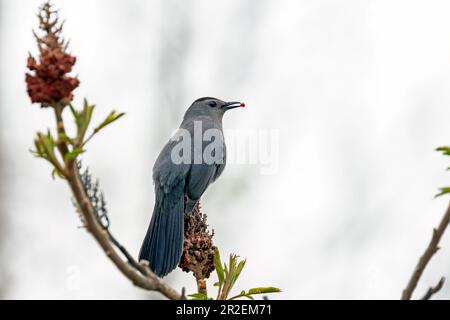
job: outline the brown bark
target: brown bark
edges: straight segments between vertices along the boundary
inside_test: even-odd
[[[184,297],[165,283],[150,270],[147,265],[138,263],[114,237],[110,234],[109,230],[103,228],[97,219],[95,210],[84,190],[79,174],[76,158],[73,159],[65,162],[64,168],[63,172],[73,194],[75,202],[77,206],[86,230],[92,235],[105,253],[108,258],[112,261],[122,274],[126,277],[135,285],[143,289],[153,291],[158,291],[169,299],[178,300]],[[65,134],[65,129],[62,117],[62,108],[55,106],[55,111],[58,133]],[[67,144],[61,141],[57,145],[63,159],[68,149]],[[127,260],[122,259],[118,251],[126,256]]]
[[[426,267],[434,255],[439,249],[439,243],[441,239],[444,234],[446,229],[450,222],[450,203],[437,228],[433,229],[433,233],[430,241],[427,247],[422,255],[419,260],[411,276],[405,289],[403,290],[401,300],[410,300],[415,289]],[[443,282],[443,277],[440,282],[442,284],[430,289],[429,291],[431,294],[428,298],[428,300],[431,296],[442,288]],[[425,297],[429,296],[427,294]]]

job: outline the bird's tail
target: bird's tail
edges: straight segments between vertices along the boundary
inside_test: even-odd
[[[150,269],[159,276],[163,277],[176,268],[179,263],[182,254],[184,234],[184,194],[181,182],[179,186],[175,187],[170,193],[165,193],[163,189],[157,186],[155,189],[155,204],[152,218],[139,254],[139,260],[148,260]]]

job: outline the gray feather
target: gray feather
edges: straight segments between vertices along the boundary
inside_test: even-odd
[[[222,132],[222,118],[225,111],[236,106],[236,103],[228,103],[212,98],[202,98],[195,101],[186,112],[180,128],[188,131],[192,138],[191,151],[191,158],[189,163],[173,163],[172,158],[172,151],[179,141],[171,140],[164,146],[153,167],[153,178],[155,185],[155,203],[152,218],[139,254],[139,259],[149,261],[149,267],[159,276],[165,276],[178,265],[182,254],[184,233],[184,212],[190,212],[211,183],[219,177],[225,168],[226,156],[226,149],[222,134],[218,143],[223,160],[218,163],[194,163],[195,152],[194,145],[194,128],[195,122],[200,122],[202,127],[202,133],[209,129],[216,129]],[[210,141],[202,141],[200,152],[203,152]],[[185,197],[188,199],[185,207]]]

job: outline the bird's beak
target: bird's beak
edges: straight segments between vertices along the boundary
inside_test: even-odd
[[[224,104],[223,107],[224,108],[227,110],[228,110],[239,107],[245,107],[245,103],[241,102],[228,102]]]

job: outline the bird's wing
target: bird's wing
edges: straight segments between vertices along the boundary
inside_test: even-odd
[[[171,156],[172,150],[178,142],[174,140],[170,140],[164,147],[158,157],[155,163],[153,170],[153,179],[156,184],[161,187],[164,193],[168,193],[183,180],[185,179],[189,171],[191,165],[188,163],[173,163]]]
[[[209,184],[213,182],[213,179],[216,172],[216,165],[198,164],[193,164],[187,179],[186,186],[186,191],[188,198],[195,201],[199,200],[209,185]]]

